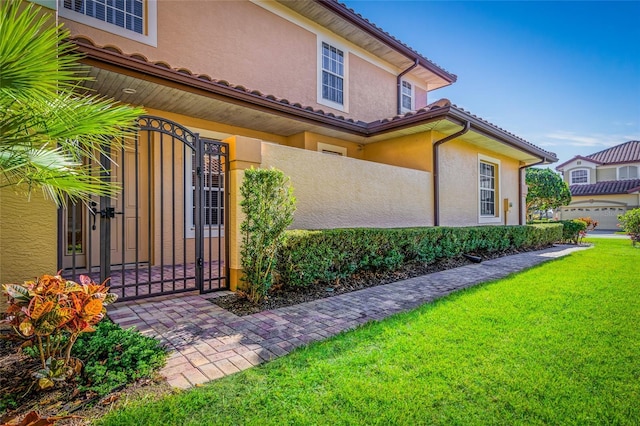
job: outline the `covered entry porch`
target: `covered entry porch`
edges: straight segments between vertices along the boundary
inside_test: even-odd
[[[177,123],[160,117],[143,116],[138,119],[138,132],[119,147],[111,150],[110,155],[101,155],[99,164],[87,164],[91,169],[98,171],[105,182],[116,183],[120,189],[116,198],[98,197],[86,203],[69,204],[59,211],[58,228],[59,235],[58,264],[64,277],[75,280],[86,274],[96,281],[109,280],[110,291],[125,300],[191,291],[209,292],[228,288],[227,256],[228,250],[225,227],[228,222],[228,194],[226,189],[228,162],[228,145],[220,141],[204,138]]]

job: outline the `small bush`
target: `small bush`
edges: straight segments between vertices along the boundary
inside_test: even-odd
[[[587,226],[586,231],[591,231],[596,229],[599,223],[599,222],[595,220],[590,217],[580,217],[576,219],[585,222],[586,226]]]
[[[248,298],[255,303],[260,302],[266,295],[273,282],[275,258],[282,241],[284,231],[293,221],[293,216],[296,201],[291,188],[289,179],[282,171],[275,169],[251,169],[245,170],[244,177],[240,190],[243,199],[241,205],[245,218],[241,224],[242,240],[241,258],[244,272],[243,279]]]
[[[8,297],[7,318],[1,322],[10,325],[15,336],[34,346],[39,356],[41,369],[33,372],[38,389],[47,389],[66,382],[80,372],[82,365],[72,356],[72,349],[76,341],[81,335],[94,331],[94,326],[102,320],[106,313],[106,305],[114,302],[117,298],[116,294],[109,293],[105,283],[99,284],[93,283],[89,277],[80,275],[80,283],[64,279],[61,275],[43,275],[34,281],[27,281],[22,284],[5,284],[3,287]]]
[[[580,240],[582,235],[586,232],[587,228],[587,223],[583,221],[578,219],[572,220],[564,220],[559,222],[563,225],[562,237],[562,241],[571,243],[578,244]]]
[[[627,211],[625,214],[617,216],[622,228],[630,237],[634,246],[640,242],[640,208]]]
[[[146,377],[150,377],[165,364],[167,353],[157,340],[143,335],[133,329],[124,329],[110,321],[103,321],[97,325],[94,333],[81,335],[73,348],[73,355],[84,362],[83,374],[80,379],[80,389],[93,391],[100,395],[104,395],[116,388]]]
[[[562,227],[557,224],[531,226],[495,226],[456,228],[440,227],[384,229],[361,228],[349,229],[334,229],[318,231],[286,231],[283,245],[278,253],[276,267],[281,284],[288,286],[308,286],[318,283],[331,283],[360,271],[375,270],[395,270],[408,263],[416,262],[428,264],[440,259],[451,258],[467,253],[490,253],[501,252],[511,249],[531,249],[547,246],[562,239]]]

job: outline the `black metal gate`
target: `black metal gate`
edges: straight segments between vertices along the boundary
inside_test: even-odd
[[[117,198],[97,197],[87,204],[70,204],[59,212],[59,267],[66,278],[77,279],[79,275],[88,275],[97,282],[110,278],[109,287],[123,300],[193,291],[204,293],[228,288],[228,241],[225,230],[228,219],[228,145],[219,141],[203,138],[174,122],[159,117],[143,116],[138,119],[138,132],[132,139],[125,142],[123,148],[101,156],[100,164],[89,164],[92,168],[99,167],[103,181],[117,183],[122,188]]]

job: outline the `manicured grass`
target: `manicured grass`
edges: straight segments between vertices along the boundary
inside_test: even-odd
[[[637,424],[640,412],[640,251],[625,240],[592,239],[596,248],[581,251],[514,276],[449,296],[437,302],[299,350],[273,362],[155,402],[148,400],[138,401],[103,418],[101,425],[171,425],[240,424],[244,425],[427,424]]]

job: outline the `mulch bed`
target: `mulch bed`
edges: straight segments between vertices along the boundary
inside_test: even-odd
[[[100,417],[110,410],[121,401],[133,395],[144,394],[160,395],[172,392],[171,388],[163,378],[141,380],[126,387],[118,389],[103,397],[99,397],[93,392],[78,392],[74,386],[66,385],[43,391],[37,391],[33,385],[35,380],[30,373],[40,368],[40,361],[18,351],[20,343],[0,339],[0,424],[4,424],[12,419],[21,418],[31,411],[37,411],[43,418],[65,414],[72,414],[78,418],[63,420],[55,424],[66,425],[88,425],[92,419]]]
[[[244,316],[257,313],[262,311],[285,307],[351,292],[375,286],[382,285],[470,264],[474,262],[462,256],[440,260],[430,264],[422,264],[418,263],[408,264],[395,271],[364,271],[330,284],[320,284],[308,287],[287,288],[274,286],[269,293],[267,300],[259,304],[255,304],[238,293],[208,299],[213,303],[239,316]],[[517,250],[513,249],[501,252],[478,254],[482,261],[533,250]]]

